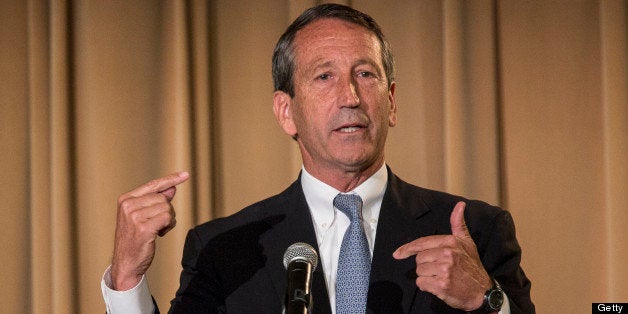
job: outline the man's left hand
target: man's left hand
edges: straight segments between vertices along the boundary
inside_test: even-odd
[[[416,271],[417,275],[416,284],[419,289],[432,293],[450,306],[467,311],[478,309],[482,305],[485,292],[493,286],[492,282],[482,264],[475,244],[468,231],[464,218],[464,211],[466,204],[462,202],[457,202],[450,217],[452,235],[438,235],[423,237],[403,245],[392,254],[395,259],[404,259],[416,254]]]

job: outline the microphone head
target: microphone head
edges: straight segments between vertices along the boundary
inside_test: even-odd
[[[302,242],[298,242],[293,244],[287,248],[284,254],[283,263],[285,268],[287,269],[289,264],[293,261],[298,260],[302,260],[308,262],[312,265],[312,272],[316,269],[318,262],[318,256],[314,248],[310,245]]]

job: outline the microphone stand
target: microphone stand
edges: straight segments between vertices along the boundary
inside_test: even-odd
[[[288,285],[286,293],[285,304],[286,314],[305,314],[309,313],[309,307],[312,301],[309,284],[311,279],[312,267],[310,263],[303,260],[294,260],[288,265],[287,274],[287,279]]]

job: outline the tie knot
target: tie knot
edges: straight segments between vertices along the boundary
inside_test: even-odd
[[[338,194],[333,201],[333,205],[349,217],[350,220],[357,219],[361,218],[362,201],[361,197],[356,194]]]

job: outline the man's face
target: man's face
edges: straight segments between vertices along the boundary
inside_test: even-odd
[[[361,26],[337,19],[321,19],[306,26],[297,33],[293,45],[296,57],[294,78],[295,94],[294,99],[282,92],[275,93],[275,112],[281,125],[289,135],[297,135],[304,163],[308,171],[327,170],[360,171],[383,162],[385,141],[388,129],[396,124],[396,106],[394,100],[394,83],[389,90],[381,58],[381,48],[376,36]],[[284,102],[284,106],[277,105]]]

